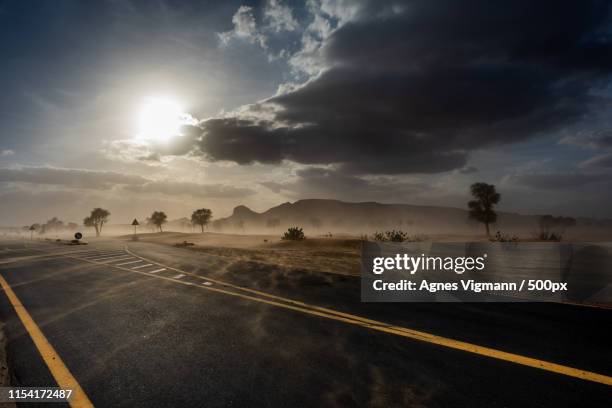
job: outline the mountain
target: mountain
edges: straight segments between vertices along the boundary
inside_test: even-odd
[[[251,232],[271,232],[284,229],[290,226],[301,226],[308,232],[326,232],[367,233],[390,229],[401,229],[410,233],[469,234],[479,233],[483,230],[483,226],[469,219],[467,210],[449,207],[423,206],[404,204],[385,204],[374,202],[359,202],[355,203],[323,199],[305,199],[292,203],[288,202],[272,208],[262,213],[258,213],[242,205],[235,208],[231,216],[217,220],[213,224],[213,229],[218,231]],[[539,216],[500,212],[497,224],[492,226],[492,231],[500,230],[506,233],[537,233],[539,229]],[[595,220],[579,219],[576,229],[585,228]],[[612,225],[608,219],[605,223],[609,229]]]

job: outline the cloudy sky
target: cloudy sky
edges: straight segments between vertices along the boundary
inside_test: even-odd
[[[465,207],[469,185],[477,180],[496,184],[502,195],[502,209],[517,212],[612,217],[612,13],[610,2],[502,1],[373,1],[311,0],[297,3],[285,0],[243,1],[52,1],[0,0],[0,90],[0,225],[28,224],[55,216],[79,222],[94,205],[110,209],[114,222],[126,222],[160,208],[173,218],[189,215],[194,208],[209,207],[217,217],[228,215],[240,203],[257,210],[302,198],[332,198],[353,201],[397,202]]]

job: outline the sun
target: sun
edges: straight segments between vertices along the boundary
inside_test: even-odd
[[[180,130],[183,120],[184,114],[179,104],[172,100],[161,98],[153,98],[146,101],[140,112],[138,120],[138,137],[144,139],[159,141],[165,141],[180,134]]]

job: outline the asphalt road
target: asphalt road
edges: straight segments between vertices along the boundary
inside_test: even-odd
[[[480,346],[612,376],[612,310],[555,304],[361,304],[358,279],[294,270],[200,254],[193,251],[140,243],[128,243],[129,253],[124,250],[124,242],[111,241],[80,247],[0,240],[0,273],[96,407],[219,407],[400,406],[423,407],[611,407],[612,387],[598,383],[383,331],[336,317],[332,312],[317,312],[313,305]],[[6,295],[0,296],[0,319],[6,323],[8,361],[17,386],[57,386],[55,379]]]

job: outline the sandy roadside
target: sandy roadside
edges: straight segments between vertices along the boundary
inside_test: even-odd
[[[139,241],[163,245],[174,246],[186,241],[194,245],[185,247],[190,250],[222,257],[236,261],[248,262],[278,266],[291,269],[300,269],[314,271],[357,276],[360,272],[360,250],[361,240],[353,238],[310,238],[303,241],[286,241],[280,240],[278,235],[241,235],[206,233],[202,234],[169,233],[143,234],[138,235]],[[123,240],[130,240],[132,236],[124,236]]]

